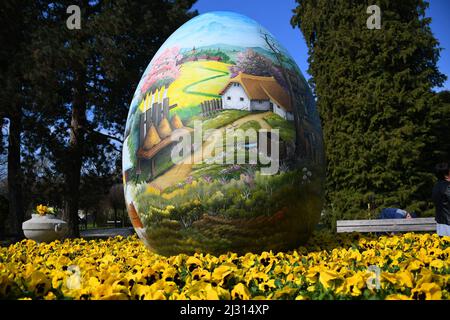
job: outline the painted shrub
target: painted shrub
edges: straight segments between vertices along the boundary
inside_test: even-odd
[[[213,12],[198,16],[183,25],[169,37],[150,62],[134,94],[127,120],[123,153],[123,178],[127,207],[132,223],[141,239],[155,252],[166,255],[199,252],[219,253],[232,251],[240,253],[290,249],[305,241],[318,221],[322,207],[324,167],[323,143],[320,121],[310,89],[293,59],[269,32],[256,22],[244,16],[229,12]]]

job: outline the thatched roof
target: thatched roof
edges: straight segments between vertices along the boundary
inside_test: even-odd
[[[248,74],[243,73],[239,73],[239,75],[234,78],[230,79],[228,83],[220,93],[220,95],[223,95],[232,83],[239,83],[244,89],[247,95],[250,100],[271,100],[284,109],[288,111],[292,111],[289,95],[287,91],[282,87],[277,82],[274,77],[270,77],[256,76]]]

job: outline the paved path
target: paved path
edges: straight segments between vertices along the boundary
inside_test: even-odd
[[[119,235],[125,237],[132,235],[136,232],[134,230],[131,226],[127,228],[112,228],[96,229],[92,229],[84,230],[80,231],[80,236],[83,238],[89,239],[102,238],[114,237]]]
[[[80,237],[88,240],[95,239],[105,239],[110,237],[114,237],[120,235],[126,237],[135,234],[135,230],[131,227],[126,228],[110,228],[96,229],[92,229],[84,230],[80,231]],[[17,242],[10,240],[2,240],[0,243],[0,247],[7,247]]]

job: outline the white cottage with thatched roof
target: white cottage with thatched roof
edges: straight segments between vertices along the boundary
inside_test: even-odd
[[[293,120],[293,115],[291,106],[289,96],[285,89],[278,84],[274,77],[270,77],[256,76],[239,72],[239,75],[231,79],[220,93],[222,97],[223,109],[233,109],[253,111],[271,111],[277,114],[287,120]]]

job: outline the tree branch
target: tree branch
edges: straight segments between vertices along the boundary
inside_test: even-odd
[[[123,144],[123,142],[122,140],[118,138],[101,132],[94,130],[88,128],[83,126],[80,126],[80,129],[82,129],[86,131],[87,132],[92,133],[94,134],[103,136],[109,139],[114,140]],[[73,131],[73,129],[75,128],[71,127]]]

